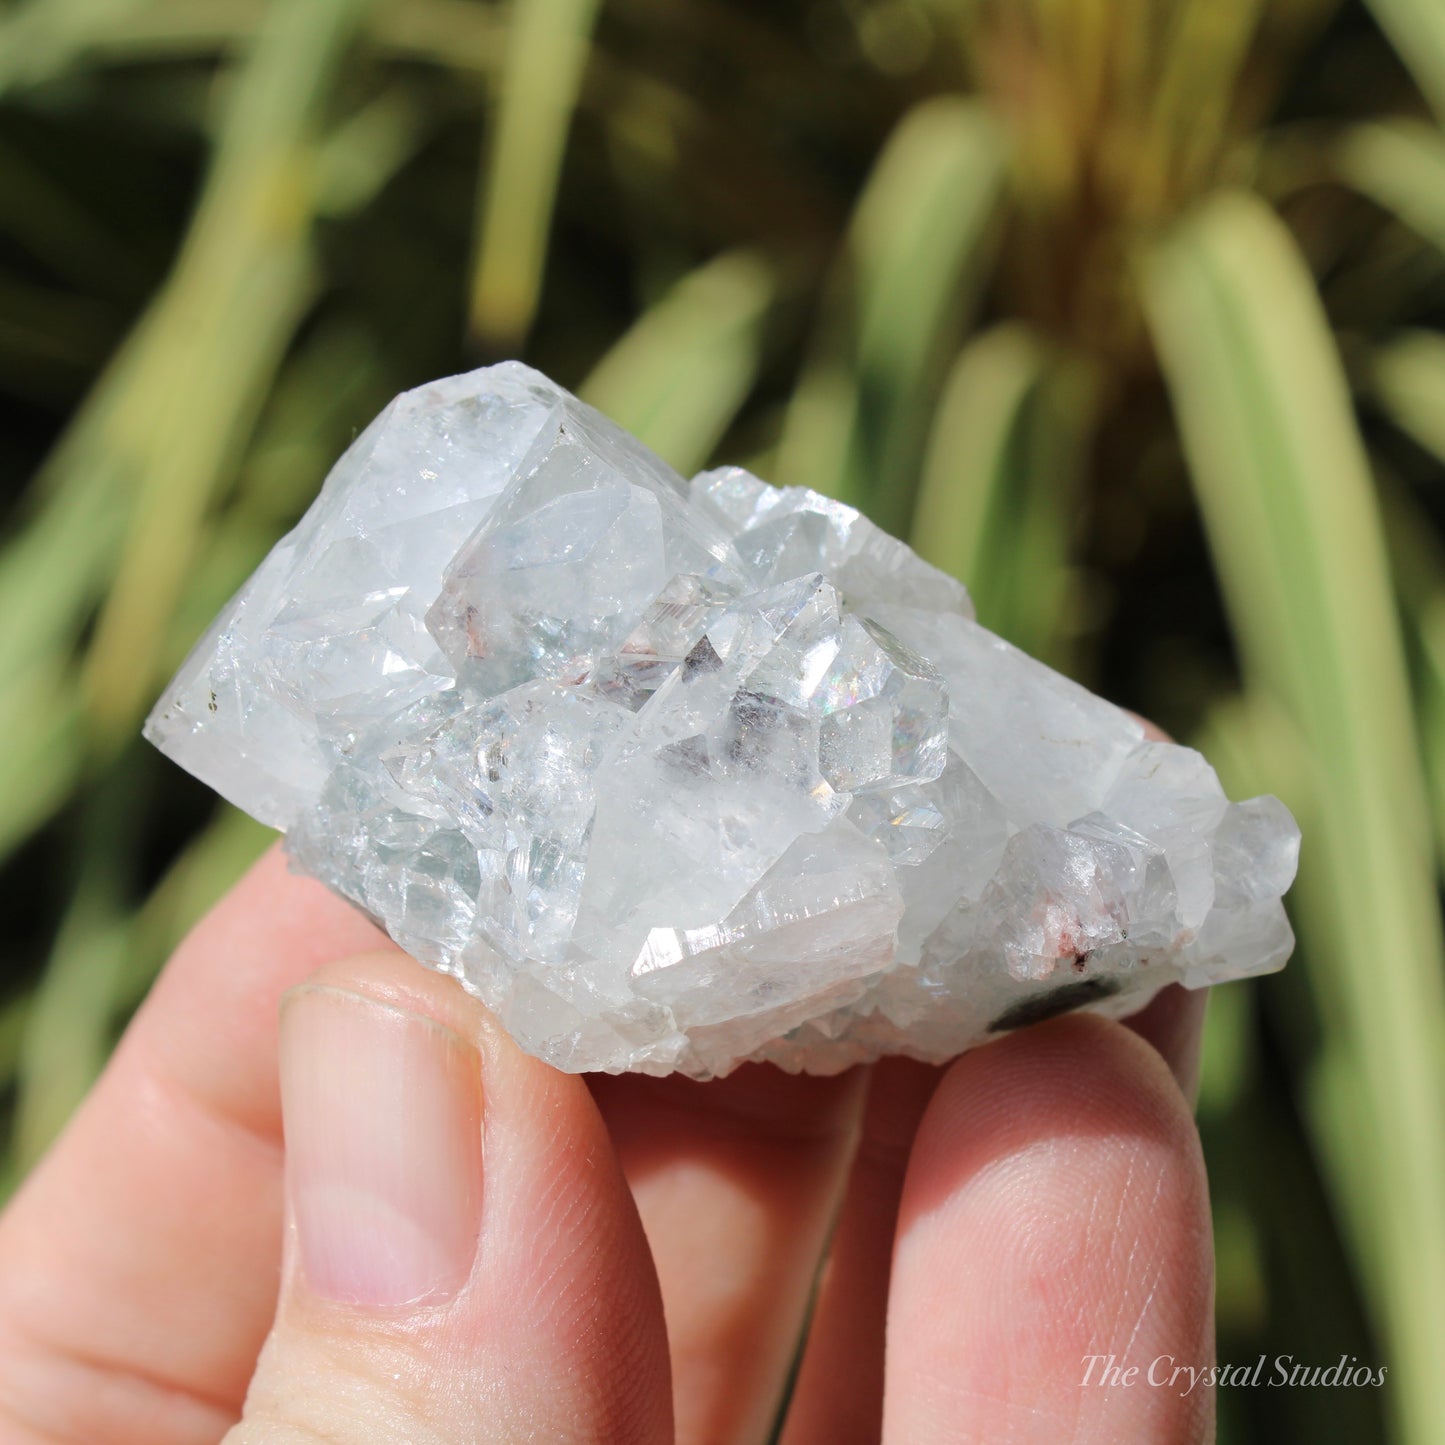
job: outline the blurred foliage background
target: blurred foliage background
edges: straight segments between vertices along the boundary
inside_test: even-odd
[[[1212,1001],[1200,1114],[1214,1184],[1221,1359],[1388,1364],[1385,1389],[1224,1390],[1220,1438],[1229,1442],[1445,1439],[1445,998],[1438,896],[1445,806],[1445,4],[1419,0],[454,0],[11,0],[0,8],[0,850],[8,928],[0,945],[0,1067],[8,1188],[58,1131],[175,939],[268,840],[137,740],[142,713],[207,620],[309,501],[334,456],[394,391],[504,355],[523,355],[634,429],[686,471],[716,458],[847,497],[971,584],[983,622],[1205,750],[1235,794],[1275,791],[1299,816],[1307,840],[1292,909],[1302,946],[1285,973]]]

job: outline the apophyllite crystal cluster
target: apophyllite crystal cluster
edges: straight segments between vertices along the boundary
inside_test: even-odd
[[[1269,796],[1231,804],[1199,753],[1146,738],[1138,722],[977,626],[964,588],[849,508],[805,489],[776,489],[735,467],[684,480],[645,447],[535,371],[508,362],[399,396],[344,454],[301,524],[280,542],[202,640],[150,717],[147,735],[177,761],[286,837],[294,863],[358,904],[418,959],[459,976],[526,1048],[564,1068],[720,1074],[749,1057],[820,1072],[893,1051],[938,1061],[1000,1032],[1071,1007],[1126,1014],[1171,980],[1195,987],[1279,967],[1293,945],[1280,897],[1293,878],[1299,835],[1285,807]]]

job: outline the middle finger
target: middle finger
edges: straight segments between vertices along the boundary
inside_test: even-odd
[[[701,1084],[678,1076],[656,1079],[633,1075],[593,1078],[593,1088],[638,1207],[659,1274],[672,1361],[678,1445],[740,1445],[766,1438],[776,1416],[806,1317],[809,1296],[854,1151],[867,1074],[859,1068],[832,1078],[787,1075],[770,1065],[746,1065],[725,1079]]]

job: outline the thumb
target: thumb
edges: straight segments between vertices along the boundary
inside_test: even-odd
[[[282,1008],[280,1058],[286,1156],[287,1224],[279,1309],[229,1445],[395,1441],[426,1445],[535,1439],[560,1442],[663,1442],[671,1439],[669,1370],[657,1279],[634,1207],[585,1083],[522,1054],[484,1009],[448,979],[427,973],[401,954],[376,954],[329,965],[286,996]]]

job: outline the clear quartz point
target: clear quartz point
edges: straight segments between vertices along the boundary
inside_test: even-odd
[[[748,1058],[820,1073],[892,1052],[937,1062],[1005,1031],[1074,1007],[1125,1015],[1171,981],[1194,987],[1280,968],[1294,943],[1281,900],[1295,873],[1299,834],[1286,808],[1269,796],[1232,804],[1198,752],[1147,738],[1138,722],[978,626],[964,588],[842,503],[728,467],[685,481],[643,445],[538,373],[511,361],[421,387],[395,399],[337,463],[314,504],[204,635],[150,716],[147,737],[232,802],[285,833],[292,861],[375,917],[405,949],[476,991],[526,1049],[566,1069],[721,1075]]]

